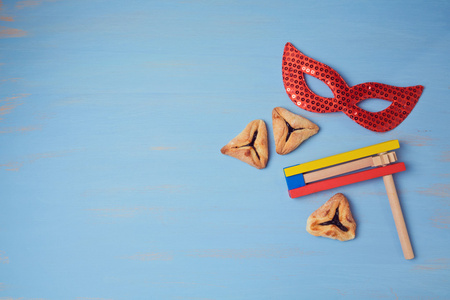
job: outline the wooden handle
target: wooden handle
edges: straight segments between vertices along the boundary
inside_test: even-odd
[[[414,255],[407,230],[400,204],[392,175],[387,175],[382,177],[386,188],[390,204],[396,227],[405,259],[410,259],[414,258]]]

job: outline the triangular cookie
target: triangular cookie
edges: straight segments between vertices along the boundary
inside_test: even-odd
[[[307,119],[280,107],[277,107],[272,110],[273,132],[275,141],[276,151],[277,153],[282,155],[290,153],[298,147],[301,143],[317,133],[319,130],[318,126]]]
[[[227,155],[234,157],[250,165],[259,169],[262,169],[266,167],[268,160],[268,145],[267,130],[265,122],[262,120],[255,120],[250,122],[242,132],[221,149],[221,153]]]
[[[311,214],[307,221],[307,225],[306,230],[311,234],[315,236],[321,236],[342,241],[350,240],[355,238],[356,224],[354,219],[350,210],[349,202],[343,194],[339,193],[330,198],[324,205]]]

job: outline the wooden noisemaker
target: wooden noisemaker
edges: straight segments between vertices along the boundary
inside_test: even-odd
[[[395,186],[392,174],[400,172],[405,170],[405,164],[401,162],[397,162],[397,156],[393,150],[400,147],[398,140],[392,140],[386,142],[327,157],[309,162],[284,168],[285,175],[290,197],[294,198],[346,185],[379,177],[383,178],[401,245],[405,259],[413,259],[414,255]]]

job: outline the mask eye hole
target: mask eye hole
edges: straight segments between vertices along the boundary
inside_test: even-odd
[[[329,87],[323,82],[315,77],[307,74],[304,74],[304,76],[306,84],[311,91],[317,95],[323,97],[332,98],[334,97],[333,93]]]
[[[363,100],[361,102],[357,103],[357,106],[369,112],[378,112],[382,111],[390,106],[392,102],[386,100],[375,98],[371,98]]]

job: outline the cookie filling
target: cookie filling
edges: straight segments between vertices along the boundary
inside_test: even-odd
[[[248,144],[241,146],[239,147],[249,147],[253,148],[258,159],[260,159],[260,157],[257,150],[256,149],[254,145],[257,138],[258,133],[257,129],[254,133],[253,138],[252,136],[252,141]]]
[[[332,220],[318,224],[323,226],[330,225],[334,225],[338,227],[341,230],[345,232],[349,231],[348,230],[339,220],[339,207],[337,207],[335,213],[335,214]]]
[[[292,127],[286,120],[285,122],[288,129],[288,133],[286,137],[286,142],[287,142],[289,138],[292,133],[293,132],[297,130],[301,130],[305,128],[297,128],[297,129]]]

